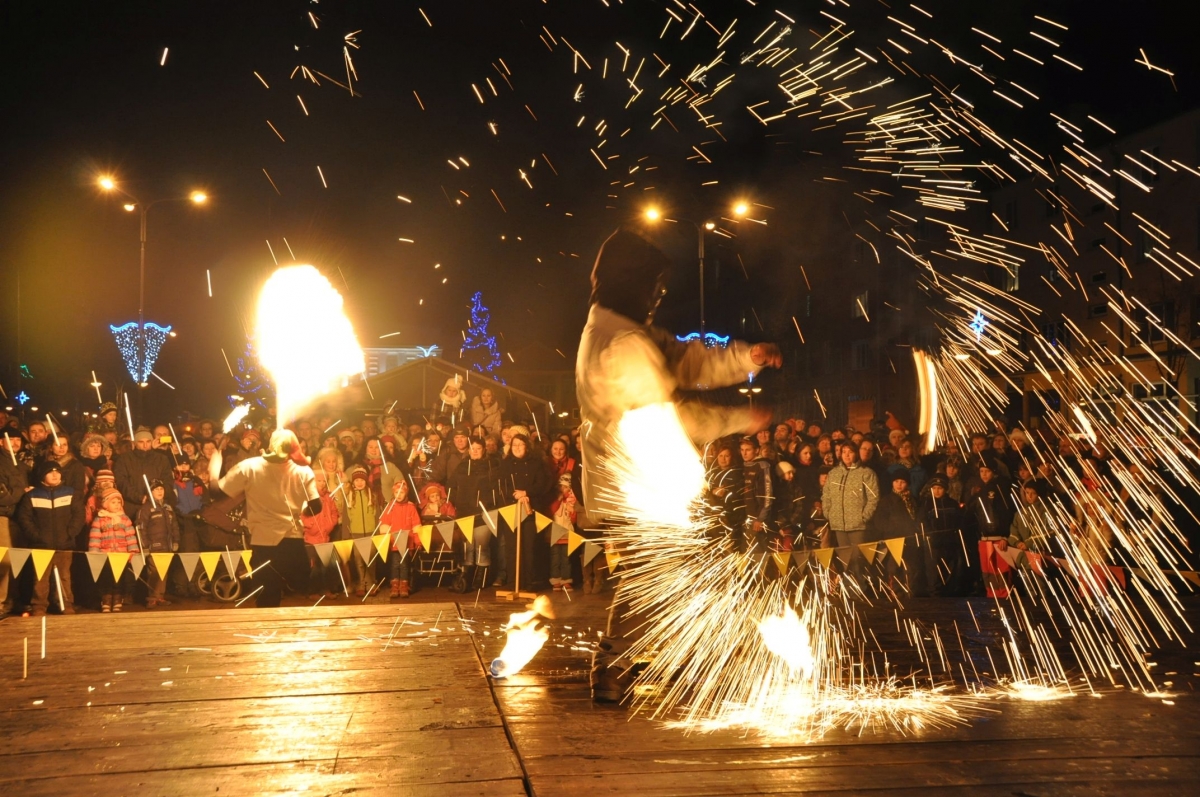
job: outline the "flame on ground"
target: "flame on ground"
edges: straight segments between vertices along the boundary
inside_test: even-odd
[[[291,421],[312,400],[342,385],[346,378],[364,372],[364,356],[350,321],[345,315],[342,296],[318,270],[309,264],[276,269],[263,287],[258,301],[255,340],[260,361],[269,372],[275,385],[277,401],[277,423],[281,427]],[[320,332],[316,334],[300,334],[305,316],[320,319]]]
[[[501,654],[491,662],[490,673],[495,678],[505,678],[516,674],[522,670],[541,649],[549,637],[549,628],[540,620],[544,618],[553,619],[554,615],[548,598],[543,595],[536,598],[527,611],[512,614],[504,628],[507,632],[507,641]]]

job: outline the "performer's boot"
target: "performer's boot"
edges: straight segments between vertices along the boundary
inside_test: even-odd
[[[398,580],[397,596],[403,599],[410,597],[410,591],[409,582],[406,580]]]
[[[391,579],[391,585],[390,598],[395,598],[400,597],[401,589],[401,581],[398,579]]]

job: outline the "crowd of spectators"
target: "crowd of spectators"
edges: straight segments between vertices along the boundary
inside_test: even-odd
[[[1144,477],[1153,465],[1134,456],[1116,456],[1103,445],[1069,437],[1033,442],[1020,429],[974,434],[966,451],[951,441],[929,453],[899,424],[864,432],[790,419],[747,437],[718,440],[704,447],[709,499],[739,550],[782,551],[836,548],[835,570],[861,576],[868,570],[913,595],[1007,597],[1014,569],[1031,564],[1025,553],[1056,555],[1055,533],[1074,534],[1099,564],[1108,561],[1114,530],[1139,513],[1126,488],[1159,489]],[[415,588],[423,546],[416,528],[517,503],[521,520],[519,538],[505,524],[468,542],[460,532],[448,547],[434,534],[434,548],[457,563],[453,589],[513,586],[519,539],[522,589],[570,589],[581,580],[585,594],[606,588],[605,556],[594,556],[586,566],[536,525],[535,512],[570,530],[582,520],[581,464],[577,430],[543,438],[536,425],[506,416],[490,388],[471,398],[459,400],[460,415],[413,414],[421,420],[407,423],[398,415],[302,418],[290,425],[316,478],[322,511],[303,514],[303,536],[309,552],[310,578],[291,589],[310,595],[407,598]],[[88,428],[67,430],[48,420],[0,417],[0,548],[23,547],[58,551],[40,580],[28,566],[14,583],[0,566],[0,597],[5,611],[42,615],[53,603],[73,613],[77,586],[83,605],[118,613],[136,597],[151,608],[167,604],[173,595],[195,595],[196,584],[180,573],[161,575],[147,566],[137,587],[129,570],[118,580],[106,569],[95,586],[77,552],[151,553],[201,550],[207,527],[228,525],[237,501],[210,488],[209,460],[221,450],[221,473],[260,453],[275,421],[269,414],[226,435],[214,420],[182,422],[178,438],[171,424],[137,428],[131,438],[119,425],[116,405],[104,404]],[[383,534],[393,535],[384,556],[321,559],[316,545]],[[884,553],[869,562],[860,545],[905,538],[902,567]]]

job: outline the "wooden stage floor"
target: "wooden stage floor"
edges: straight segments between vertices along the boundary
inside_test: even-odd
[[[1047,703],[992,700],[993,712],[965,727],[912,734],[834,732],[815,742],[773,742],[738,732],[685,735],[613,708],[592,706],[586,683],[587,654],[572,639],[593,639],[602,625],[607,596],[553,597],[559,615],[551,641],[525,671],[509,680],[492,682],[484,668],[504,643],[496,629],[514,607],[485,598],[479,602],[406,603],[49,617],[46,660],[40,659],[41,621],[13,617],[0,622],[3,746],[0,750],[0,784],[7,795],[221,795],[259,794],[562,795],[908,794],[967,795],[1175,795],[1196,793],[1200,777],[1200,724],[1195,721],[1195,649],[1164,653],[1156,670],[1172,684],[1174,706],[1124,689]],[[22,681],[22,640],[29,638],[29,677]]]

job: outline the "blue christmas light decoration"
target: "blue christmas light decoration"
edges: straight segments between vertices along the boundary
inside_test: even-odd
[[[988,324],[988,322],[981,311],[977,310],[973,320],[969,326],[975,332],[977,341],[978,342],[981,338]]]
[[[235,381],[237,386],[237,394],[228,396],[231,406],[237,406],[248,402],[262,409],[268,409],[268,400],[273,398],[274,394],[273,386],[259,361],[251,340],[247,340],[242,355],[236,359]]]
[[[23,406],[30,400],[30,398],[24,391],[20,391],[15,397],[16,401]]]
[[[722,348],[726,348],[731,340],[731,336],[721,336],[715,333],[709,332],[703,334],[703,336],[698,332],[694,332],[683,336],[676,336],[678,341],[686,343],[702,339],[706,347],[711,348],[718,345]]]
[[[416,348],[420,351],[423,358],[429,358],[434,356],[434,353],[439,347],[435,344],[428,347],[416,346]]]
[[[476,292],[471,299],[471,314],[465,339],[460,354],[479,351],[479,354],[471,356],[471,368],[476,371],[496,378],[502,384],[506,384],[504,379],[494,376],[494,372],[501,366],[502,359],[494,337],[489,334],[490,311],[482,302],[482,292]]]
[[[170,325],[164,327],[152,322],[146,322],[140,332],[138,323],[132,321],[120,326],[109,325],[116,342],[120,353],[128,371],[133,379],[139,384],[146,384],[162,346],[172,329]]]

